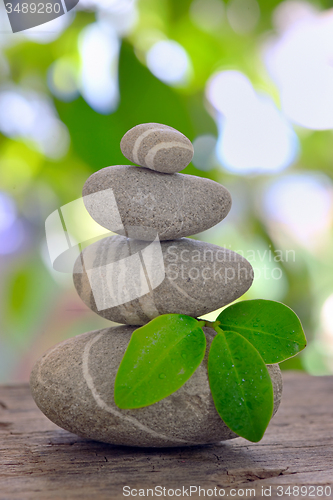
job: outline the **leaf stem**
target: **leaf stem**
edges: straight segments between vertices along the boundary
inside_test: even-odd
[[[216,327],[220,327],[221,322],[218,320],[217,320],[213,322],[206,320],[198,320],[199,326],[202,327],[207,327],[211,328],[216,329]]]

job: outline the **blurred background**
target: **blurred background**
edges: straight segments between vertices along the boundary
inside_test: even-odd
[[[299,369],[317,375],[333,373],[333,19],[332,0],[303,1],[293,0],[81,0],[74,11],[36,28],[13,35],[2,2],[0,6],[0,383],[27,381],[34,361],[49,347],[69,337],[112,324],[90,311],[77,296],[70,275],[54,271],[49,260],[45,239],[45,219],[57,208],[80,197],[83,184],[89,175],[105,166],[130,163],[120,153],[119,142],[125,131],[139,123],[156,122],[169,125],[181,131],[194,143],[195,154],[192,162],[182,173],[208,177],[226,186],[233,196],[233,208],[225,221],[196,237],[243,253],[255,269],[255,283],[243,299],[264,298],[284,302],[299,315],[308,339],[308,347],[298,356],[281,364],[284,369]]]

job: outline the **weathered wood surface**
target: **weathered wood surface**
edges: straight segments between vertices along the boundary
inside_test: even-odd
[[[284,391],[281,406],[260,443],[252,444],[241,438],[217,445],[204,447],[165,449],[145,449],[118,447],[82,439],[59,428],[45,418],[34,404],[27,385],[0,386],[0,500],[51,499],[124,499],[123,486],[127,485],[138,490],[152,488],[159,485],[168,489],[195,486],[207,489],[225,489],[225,497],[250,498],[250,493],[246,489],[252,489],[251,498],[262,498],[262,488],[272,487],[270,498],[295,498],[297,494],[279,496],[278,486],[285,488],[289,485],[307,486],[309,491],[297,498],[328,498],[333,499],[333,377],[313,377],[300,373],[284,372]],[[308,487],[320,485],[332,487],[332,495],[328,497]],[[203,498],[203,491],[200,496],[192,490],[192,498]],[[177,490],[178,497],[187,498],[186,493]],[[212,498],[220,498],[214,494]]]

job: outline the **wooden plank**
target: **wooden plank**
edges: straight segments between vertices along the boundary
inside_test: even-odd
[[[260,443],[252,444],[241,438],[216,445],[189,448],[155,449],[126,448],[85,440],[60,429],[46,418],[34,404],[27,385],[0,386],[0,500],[51,499],[124,499],[123,488],[126,484],[132,489],[145,489],[160,486],[169,489],[185,488],[185,492],[178,491],[183,499],[190,495],[190,486],[207,489],[218,488],[212,498],[219,498],[218,491],[224,489],[225,497],[242,498],[264,498],[262,488],[269,494],[267,488],[272,487],[270,498],[295,498],[297,490],[291,496],[278,494],[289,485],[304,486],[303,495],[299,494],[299,498],[333,498],[333,377],[313,377],[301,373],[283,372],[284,390],[281,406]],[[321,490],[310,490],[310,486],[332,487],[331,497],[321,495]],[[193,488],[191,498],[203,498],[203,489],[200,496]]]

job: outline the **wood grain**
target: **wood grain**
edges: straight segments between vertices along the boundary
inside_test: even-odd
[[[281,406],[260,443],[252,444],[241,438],[217,445],[204,447],[161,449],[146,449],[119,447],[82,439],[61,429],[46,419],[36,406],[31,397],[28,385],[0,386],[0,500],[51,499],[106,499],[135,498],[123,496],[123,486],[147,489],[159,485],[168,489],[195,487],[225,489],[225,497],[245,498],[246,489],[256,490],[250,498],[262,498],[262,488],[272,487],[270,498],[296,498],[288,495],[278,496],[277,486],[298,485],[310,486],[325,485],[332,487],[331,497],[306,495],[297,498],[333,498],[333,381],[333,377],[313,377],[301,373],[284,372],[284,390]],[[192,493],[191,498],[204,498],[202,494]],[[187,498],[186,493],[180,497]]]

